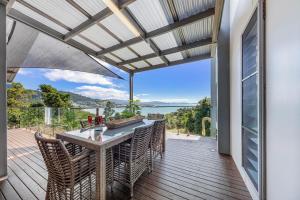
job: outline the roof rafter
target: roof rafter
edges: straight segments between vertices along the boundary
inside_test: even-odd
[[[215,15],[213,23],[213,27],[212,38],[213,42],[216,43],[218,39],[219,30],[220,28],[221,20],[224,4],[224,0],[217,0],[215,4]],[[215,56],[216,50],[216,45],[212,45],[214,46],[211,49],[211,55],[214,56]]]
[[[212,38],[208,38],[206,39],[200,40],[196,42],[189,44],[176,47],[164,50],[160,52],[160,55],[166,55],[174,53],[183,51],[194,48],[208,45],[212,44]],[[135,62],[152,58],[157,57],[157,55],[153,53],[152,54],[148,54],[140,57],[139,58],[135,58],[118,63],[119,65],[123,65],[128,64],[134,62]]]
[[[92,16],[78,4],[73,0],[65,0],[80,12],[88,18],[92,18]]]
[[[106,8],[104,9],[95,15],[91,17],[86,21],[82,23],[73,29],[68,33],[64,36],[64,40],[67,41],[78,34],[92,26],[98,22],[113,14],[113,12],[108,8]],[[127,8],[125,7],[136,0],[122,0],[120,4],[117,6],[121,9]],[[67,0],[68,2],[73,0]]]
[[[211,8],[207,10],[196,14],[184,19],[174,23],[160,28],[145,34],[145,38],[146,40],[169,32],[175,30],[179,28],[195,22],[208,17],[214,15],[215,11],[215,9],[213,8]],[[114,51],[127,46],[130,45],[135,44],[139,42],[143,41],[143,38],[137,37],[127,41],[113,46],[105,49],[98,52],[97,53],[99,56],[109,52]]]
[[[141,72],[150,70],[162,68],[180,64],[192,62],[200,60],[208,59],[212,57],[211,56],[210,53],[206,54],[197,56],[195,56],[185,59],[177,61],[170,62],[168,66],[163,65],[165,64],[153,65],[155,66],[141,68],[134,70],[135,74],[137,72]]]

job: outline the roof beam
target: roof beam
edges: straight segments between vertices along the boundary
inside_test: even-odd
[[[224,4],[224,0],[217,0],[215,4],[215,15],[213,23],[212,39],[214,43],[216,43],[218,39],[218,37],[221,21],[223,10]],[[214,57],[216,53],[216,45],[213,45],[211,49],[211,53],[212,57]]]
[[[210,53],[206,54],[197,56],[195,56],[185,59],[177,61],[171,62],[170,62],[168,66],[163,65],[165,64],[153,65],[155,66],[141,68],[134,70],[134,73],[146,71],[151,70],[167,67],[181,64],[192,62],[200,60],[210,59],[211,57]]]
[[[189,44],[176,47],[161,51],[160,54],[161,55],[166,55],[178,52],[184,51],[190,49],[195,48],[212,44],[212,39],[210,38],[206,39],[200,40],[199,41]],[[148,54],[144,56],[138,57],[140,58],[135,58],[118,63],[118,64],[123,65],[135,62],[142,60],[144,60],[156,57],[158,56],[154,53],[150,54]]]
[[[160,28],[150,32],[146,34],[144,39],[148,39],[164,34],[182,27],[193,23],[197,21],[208,17],[214,15],[215,11],[214,7],[209,9],[203,12],[198,13],[182,20],[166,26]],[[105,49],[98,52],[97,55],[102,55],[106,53],[108,53],[127,46],[130,45],[135,44],[139,42],[143,41],[143,39],[138,37],[127,41],[113,46]]]
[[[141,37],[144,41],[148,43],[157,56],[161,57],[161,58],[167,66],[168,65],[168,61],[165,57],[160,55],[160,51],[158,47],[150,40],[152,39],[146,39],[145,36],[146,35],[144,30],[143,29],[134,18],[131,14],[126,8],[122,10],[118,7],[118,5],[113,1],[115,0],[104,0],[104,2],[111,10],[120,20],[136,37]]]
[[[65,0],[80,12],[88,18],[92,18],[92,16],[85,10],[73,0]]]
[[[112,13],[109,8],[105,8],[105,9],[95,15],[86,21],[82,23],[73,29],[64,36],[64,40],[67,41],[71,39],[73,37],[77,35],[83,31],[89,28],[95,24],[99,21],[100,21],[111,15]]]
[[[89,28],[98,22],[113,14],[113,13],[110,8],[106,8],[104,9],[95,15],[90,18],[86,21],[82,23],[73,29],[68,33],[64,36],[64,40],[67,41],[78,34],[85,30]],[[135,1],[136,0],[122,0],[118,7],[120,7],[120,9],[124,9],[126,6]],[[73,0],[67,0],[68,2]]]
[[[16,0],[9,0],[6,6],[6,12],[7,14],[12,7]]]

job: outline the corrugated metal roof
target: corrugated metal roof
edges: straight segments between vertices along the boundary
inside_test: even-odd
[[[146,60],[152,65],[156,65],[163,64],[164,63],[160,57],[156,57],[152,58]]]
[[[180,53],[172,53],[174,54],[170,54],[166,55],[166,58],[171,62],[179,60],[182,60],[183,58],[182,54]]]
[[[92,49],[96,51],[100,51],[101,49],[95,45],[82,38],[78,36],[73,37],[74,40]]]
[[[113,52],[113,53],[119,57],[124,60],[127,60],[132,59],[137,57],[137,55],[135,54],[126,47],[121,49],[120,49]]]
[[[213,17],[209,17],[204,19],[190,25],[188,25],[182,28],[182,31],[185,39],[187,43],[192,43],[199,40],[211,37],[212,33],[213,23]]]
[[[200,11],[204,11],[215,6],[215,1],[217,0],[173,0],[176,11],[179,18],[181,20],[188,17],[196,14],[200,12]]]
[[[200,47],[188,50],[188,51],[191,56],[195,56],[202,55],[210,53],[211,49],[211,46],[209,45],[201,47]]]
[[[102,24],[114,34],[123,41],[125,41],[134,38],[135,36],[114,14],[110,16],[101,21],[101,25]]]
[[[142,61],[138,61],[138,62],[131,63],[132,65],[138,68],[141,68],[149,66],[146,62]]]
[[[142,56],[153,53],[155,52],[151,49],[153,48],[150,48],[150,45],[144,41],[140,42],[130,46],[131,48],[141,56]]]
[[[120,62],[123,60],[121,60],[115,56],[114,56],[109,53],[105,54],[104,56],[111,59],[116,62]]]
[[[105,3],[101,0],[73,0],[92,16],[98,13],[104,9],[106,8],[106,7]]]
[[[65,35],[69,39],[68,35],[84,46],[79,48],[85,50],[84,45],[95,52],[86,51],[96,56],[96,52],[104,50],[108,48],[130,40],[132,41],[125,44],[131,45],[124,48],[124,45],[120,45],[119,49],[113,47],[113,52],[107,51],[104,56],[116,62],[120,62],[154,53],[153,49],[144,41],[135,44],[130,42],[140,41],[132,38],[136,37],[133,30],[128,29],[125,22],[120,20],[115,14],[104,16],[101,21],[96,23],[86,17],[77,7],[72,5],[65,0],[21,0],[24,2],[48,15],[56,20],[47,19],[47,17],[34,12],[34,8],[29,8],[23,5],[24,3],[16,1],[12,7],[31,18]],[[177,15],[179,21],[188,17],[199,13],[215,6],[217,0],[174,0],[170,1],[164,0],[137,0],[133,1],[129,1],[126,9],[138,23],[146,33],[145,36],[149,32],[171,24],[177,21]],[[195,42],[205,38],[212,37],[213,16],[201,20],[169,32],[164,33],[151,39],[160,51]],[[95,15],[104,9],[108,8],[102,0],[73,0],[91,15]],[[166,57],[170,62],[187,58],[195,55],[208,54],[210,47],[197,48],[168,55]],[[158,57],[147,59],[147,63],[143,61],[135,63],[138,67],[146,67],[150,63],[153,65],[163,64],[163,60]],[[75,28],[71,34],[69,34],[68,27],[72,29]],[[83,28],[82,22],[88,26]],[[94,25],[89,28],[90,21]],[[128,65],[129,69],[133,68]]]
[[[161,5],[159,0],[150,0],[152,1],[146,0],[138,0],[128,6],[129,10],[133,13],[135,17],[142,26],[146,31],[147,32],[149,32],[169,24],[169,22],[173,20],[171,18],[167,19],[167,17]]]
[[[129,69],[134,70],[134,68],[128,64],[123,65]]]
[[[13,5],[13,8],[30,17],[55,30],[63,34],[65,34],[69,31],[64,28],[60,26],[48,19],[35,12],[28,8],[17,2],[16,1]]]
[[[171,48],[176,47],[178,46],[176,40],[174,36],[171,32],[168,32],[168,33],[155,37],[152,39],[159,48],[161,50],[165,50]]]
[[[102,47],[107,48],[114,45],[118,44],[119,42],[105,31],[96,24],[86,30],[80,33],[83,35],[88,38],[92,40],[96,43],[100,45]]]
[[[72,28],[74,28],[83,22],[87,20],[87,17],[85,16],[75,8],[66,1],[60,0],[23,0],[26,2],[30,4],[36,8],[42,11],[48,15],[59,21]]]

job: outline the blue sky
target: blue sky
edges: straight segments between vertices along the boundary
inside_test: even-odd
[[[134,79],[134,94],[135,98],[145,102],[150,101],[159,101],[176,103],[181,102],[195,103],[204,97],[210,96],[210,59],[201,61],[174,66],[135,74]],[[40,84],[49,84],[61,91],[69,91],[93,98],[104,99],[128,99],[128,74],[116,68],[109,66],[111,70],[122,76],[125,80],[120,80],[93,74],[75,72],[69,71],[42,69],[22,69],[18,74],[14,82],[21,82],[27,89],[37,89]]]

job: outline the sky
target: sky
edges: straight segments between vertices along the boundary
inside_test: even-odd
[[[172,103],[196,103],[202,98],[210,96],[210,60],[204,60],[191,63],[188,63],[170,67],[137,73],[134,76],[134,98],[139,99],[144,102],[157,101]],[[17,75],[14,81],[22,83],[26,89],[37,89],[40,84],[49,84],[61,91],[67,91],[98,99],[118,99],[127,100],[129,97],[129,87],[128,74],[112,66],[105,65],[111,70],[125,79],[123,80],[106,77],[100,75],[78,72],[58,70],[48,69],[21,69]]]

